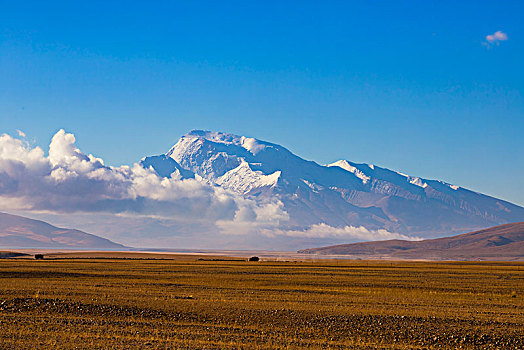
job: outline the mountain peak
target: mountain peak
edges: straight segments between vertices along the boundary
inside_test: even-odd
[[[334,226],[363,226],[369,229],[382,229],[400,233],[435,234],[455,232],[463,232],[467,229],[514,221],[521,221],[524,209],[509,203],[463,189],[440,181],[424,179],[370,164],[356,163],[346,160],[341,160],[325,166],[300,158],[281,146],[249,137],[222,132],[199,130],[192,130],[178,141],[165,155],[147,158],[142,161],[144,167],[152,166],[162,177],[174,177],[195,178],[195,174],[206,182],[254,200],[267,201],[279,201],[290,217],[289,226],[303,227],[324,223]]]
[[[205,140],[220,144],[240,146],[254,155],[265,149],[267,147],[274,147],[283,148],[278,145],[263,141],[254,138],[223,132],[212,131],[202,130],[192,130],[181,138],[194,139],[198,139]]]
[[[241,138],[239,137],[241,136],[234,135],[229,133],[213,131],[195,129],[186,134],[184,137],[195,138],[201,138],[206,139],[211,141],[230,142],[231,142],[235,139]]]
[[[356,167],[355,164],[346,160],[340,160],[333,163],[326,165],[329,167],[333,167],[335,166],[343,169],[354,174],[354,175],[362,180],[363,184],[366,184],[370,181],[371,177],[367,175]]]

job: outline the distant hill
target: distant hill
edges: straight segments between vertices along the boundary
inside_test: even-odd
[[[301,250],[299,253],[330,255],[349,255],[362,258],[419,259],[444,260],[524,260],[524,222],[517,222],[493,227],[473,232],[450,237],[417,241],[391,240],[338,245]]]
[[[0,247],[5,248],[65,248],[110,249],[120,249],[125,248],[125,246],[97,236],[74,229],[58,228],[43,221],[30,219],[20,216],[0,213]]]
[[[30,256],[29,254],[16,252],[8,251],[0,251],[0,259],[11,258],[25,256]]]

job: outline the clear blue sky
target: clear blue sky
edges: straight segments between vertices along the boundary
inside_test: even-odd
[[[208,129],[242,134],[282,144],[304,158],[326,163],[343,158],[359,162],[373,163],[416,176],[439,179],[524,205],[524,30],[522,1],[276,1],[200,2],[14,1],[0,1],[0,132],[16,133],[19,128],[36,144],[46,148],[52,135],[61,127],[76,134],[80,149],[102,158],[110,165],[130,164],[144,156],[166,152],[177,139],[191,129]],[[486,45],[486,36],[500,30],[508,35],[508,40]]]

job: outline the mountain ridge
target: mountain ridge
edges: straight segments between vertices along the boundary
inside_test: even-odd
[[[194,130],[183,136],[166,154],[155,157],[164,157],[157,164],[143,163],[146,167],[151,166],[159,175],[167,177],[174,173],[182,178],[196,176],[213,185],[222,187],[247,197],[259,200],[279,199],[290,216],[286,229],[295,229],[323,223],[336,227],[350,226],[363,226],[370,229],[385,229],[392,232],[430,236],[463,232],[509,222],[524,220],[524,208],[508,202],[441,181],[412,176],[370,164],[354,163],[344,159],[326,166],[301,158],[282,146],[253,138],[220,132]],[[164,162],[172,162],[173,173],[166,173]]]

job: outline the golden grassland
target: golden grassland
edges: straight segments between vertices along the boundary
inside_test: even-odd
[[[256,262],[199,260],[194,256],[171,260],[78,259],[35,260],[11,259],[0,260],[0,349],[56,348],[69,349],[144,348],[173,349],[334,349],[353,348],[357,349],[498,348],[518,349],[524,347],[524,263],[385,262],[381,261]]]

